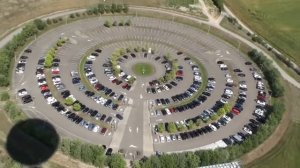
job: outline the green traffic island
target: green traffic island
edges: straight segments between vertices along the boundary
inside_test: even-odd
[[[179,102],[174,102],[173,104],[167,105],[159,105],[155,107],[155,110],[160,110],[166,108],[175,108],[181,106],[186,105],[190,103],[198,97],[202,95],[202,92],[204,92],[208,83],[208,74],[205,68],[200,61],[191,56],[188,57],[190,57],[192,61],[194,61],[199,68],[201,73],[202,73],[202,82],[198,90],[192,96],[185,100],[183,100]]]
[[[105,94],[101,91],[97,90],[90,82],[87,78],[85,74],[85,72],[84,68],[87,61],[88,61],[87,58],[97,51],[97,54],[99,54],[103,51],[100,49],[99,50],[100,46],[98,45],[97,45],[93,47],[86,52],[85,56],[82,57],[79,64],[78,68],[79,76],[81,80],[81,83],[86,87],[87,91],[93,92],[102,97],[106,99],[110,99],[112,100],[112,103],[120,105],[122,105],[122,101],[117,100],[115,99],[111,99],[112,98],[110,96]],[[133,82],[134,82],[132,78],[131,80]]]
[[[155,70],[154,65],[153,67],[150,63],[142,62],[141,63],[137,63],[132,66],[132,71],[138,76],[145,77],[150,76],[155,73]]]
[[[188,131],[193,131],[200,128],[207,126],[217,121],[225,115],[231,112],[231,106],[228,105],[230,104],[224,104],[215,114],[208,118],[197,118],[197,117],[185,120],[185,121],[172,122],[166,123],[159,123],[156,125],[155,126],[155,131],[161,134],[169,133],[172,134],[176,134]]]

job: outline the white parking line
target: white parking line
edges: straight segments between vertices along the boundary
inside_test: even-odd
[[[138,134],[139,129],[137,126],[136,131]]]
[[[131,127],[129,127],[129,132],[132,132]]]
[[[137,148],[137,146],[133,145],[131,145],[128,147]]]

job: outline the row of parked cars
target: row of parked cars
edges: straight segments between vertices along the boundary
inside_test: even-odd
[[[169,90],[178,85],[177,84],[176,82],[179,82],[183,80],[184,73],[183,72],[183,66],[179,65],[176,67],[171,67],[173,66],[171,62],[166,56],[162,56],[162,62],[161,62],[164,66],[166,70],[164,74],[169,73],[173,70],[172,69],[176,68],[177,70],[175,74],[175,78],[170,82],[166,83],[163,83],[156,79],[153,80],[148,82],[149,86],[146,89],[147,94],[148,93],[152,93],[154,94]],[[155,57],[156,62],[157,61],[161,59],[161,56],[159,56]]]
[[[17,62],[16,68],[15,70],[17,74],[23,74],[25,70],[26,65],[28,57],[29,56],[23,55],[19,58],[18,64]],[[33,51],[30,49],[26,49],[25,51],[24,49],[24,54],[29,54]]]
[[[108,129],[104,127],[102,128],[98,125],[94,123],[90,122],[86,120],[81,117],[77,113],[73,112],[64,106],[64,104],[60,102],[54,97],[53,96],[48,86],[44,72],[44,59],[40,59],[38,62],[38,66],[36,70],[36,75],[38,84],[41,90],[41,92],[48,104],[52,106],[54,108],[61,114],[71,121],[93,132],[100,133],[104,135],[106,134],[107,130]],[[78,101],[70,92],[70,91],[65,89],[65,85],[62,83],[60,75],[59,67],[60,59],[56,57],[53,61],[52,70],[51,68],[52,76],[52,80],[53,84],[57,89],[60,93],[61,95],[64,99],[69,98],[73,99],[73,104],[77,103],[80,104],[81,109],[79,109],[83,112],[85,112],[88,114],[92,117],[96,117],[97,115],[98,119],[100,116],[96,110],[93,110],[89,108],[85,105]],[[106,116],[101,116],[101,121],[108,123],[112,122],[113,119],[106,119]]]

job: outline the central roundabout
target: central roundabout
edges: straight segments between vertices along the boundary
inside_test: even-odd
[[[266,121],[265,108],[267,96],[263,78],[260,72],[256,71],[254,65],[236,49],[219,39],[193,27],[170,21],[145,17],[119,16],[104,16],[99,18],[93,18],[76,21],[53,29],[40,36],[29,47],[32,53],[21,53],[28,55],[26,66],[21,63],[17,63],[13,87],[17,92],[24,111],[30,116],[44,119],[53,124],[60,134],[67,137],[76,138],[91,143],[103,145],[107,148],[108,153],[115,152],[123,153],[126,158],[148,156],[157,152],[172,152],[223,147],[241,143],[248,137],[255,133],[259,124]],[[111,27],[103,26],[110,18],[117,21],[130,20],[131,25],[118,25]],[[24,95],[31,95],[35,100],[23,99]]]

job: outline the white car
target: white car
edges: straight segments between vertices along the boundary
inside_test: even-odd
[[[62,109],[59,113],[63,115],[65,114],[70,110],[66,109],[63,111]]]
[[[258,109],[255,110],[254,113],[260,116],[264,116],[264,110],[258,108]]]
[[[231,121],[231,118],[226,115],[222,116],[229,122]]]
[[[90,83],[93,84],[97,83],[98,81],[99,80],[95,78],[91,78],[93,79],[90,79]]]
[[[27,95],[28,93],[26,89],[24,87],[22,90],[21,88],[18,92],[18,96],[22,97],[23,96]]]
[[[238,94],[246,96],[248,94],[244,91],[240,91],[240,93]]]
[[[172,141],[170,136],[168,134],[166,137],[167,142],[171,142]]]
[[[232,76],[231,75],[227,73],[225,76],[227,78],[231,78]]]
[[[110,76],[109,79],[111,81],[117,78],[114,76]]]
[[[217,131],[217,129],[214,125],[210,124],[208,125],[213,131]]]
[[[233,83],[233,80],[231,78],[227,78],[226,82],[229,83]]]
[[[47,84],[47,82],[45,81],[41,81],[43,82],[38,82],[38,84],[39,86]]]
[[[262,76],[256,72],[253,72],[253,77],[256,79],[261,80],[262,78]]]
[[[239,87],[243,89],[246,89],[247,87],[247,85],[245,84],[239,84]]]
[[[233,95],[233,91],[230,89],[225,89],[224,93],[227,95]]]
[[[222,68],[227,68],[227,65],[225,64],[220,64],[219,67]]]
[[[245,126],[243,129],[245,132],[251,135],[252,133],[252,132],[249,128]]]
[[[227,104],[229,102],[225,99],[221,98],[220,101],[221,102],[224,104]]]
[[[87,57],[87,60],[94,61],[96,60],[96,57],[92,55],[91,55]]]
[[[45,74],[38,74],[35,76],[39,79],[45,78]]]
[[[92,130],[92,132],[96,132],[95,133],[99,132],[100,128],[99,124],[98,126],[97,124]]]
[[[256,103],[262,106],[265,106],[266,104],[266,102],[259,100],[258,99]]]
[[[165,142],[165,137],[162,135],[160,135],[159,138],[160,138],[160,142],[163,143]]]
[[[50,104],[52,104],[56,102],[57,100],[53,97],[48,97],[47,99],[47,103]]]

